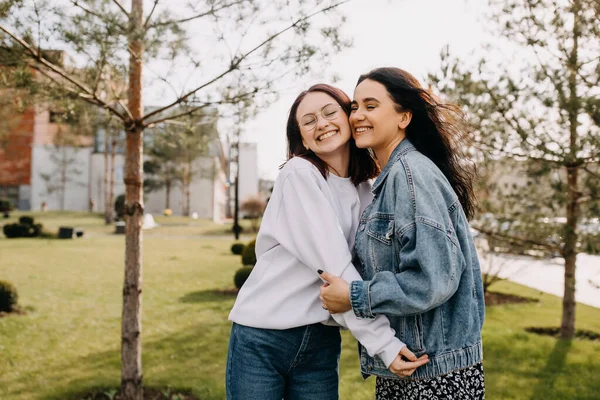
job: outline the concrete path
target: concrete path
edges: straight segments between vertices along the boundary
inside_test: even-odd
[[[492,273],[499,270],[498,275],[513,282],[537,289],[543,292],[562,297],[564,289],[564,260],[560,258],[540,260],[529,257],[500,254],[502,255],[484,256],[480,257],[482,271],[486,272],[490,269]],[[576,276],[576,301],[581,303],[600,308],[600,256],[594,256],[586,254],[579,254],[577,259]]]

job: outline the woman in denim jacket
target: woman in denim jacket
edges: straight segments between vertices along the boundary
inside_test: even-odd
[[[374,199],[362,214],[356,236],[355,247],[360,263],[356,267],[364,280],[347,283],[333,274],[323,273],[322,277],[328,282],[321,287],[322,304],[334,314],[352,309],[358,318],[372,318],[379,314],[387,316],[398,337],[417,355],[428,354],[430,362],[419,368],[409,377],[399,378],[390,373],[376,356],[372,358],[360,347],[360,360],[363,376],[376,375],[376,399],[484,399],[481,332],[484,318],[484,299],[480,267],[467,220],[474,214],[473,173],[462,161],[458,149],[463,133],[461,129],[462,114],[457,107],[441,103],[410,74],[398,68],[378,68],[360,77],[354,95],[350,120],[353,136],[359,148],[372,148],[382,169],[372,188]]]

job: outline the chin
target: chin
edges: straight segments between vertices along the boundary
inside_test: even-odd
[[[368,139],[368,138],[358,136],[360,137],[356,138],[355,139],[355,143],[358,148],[367,148],[372,147],[370,142]]]

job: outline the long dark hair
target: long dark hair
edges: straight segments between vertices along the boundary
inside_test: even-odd
[[[342,108],[348,117],[350,115],[351,107],[351,100],[342,90],[326,84],[317,84],[312,86],[307,90],[300,93],[291,106],[287,123],[287,142],[288,146],[287,155],[288,160],[295,156],[304,158],[314,164],[326,180],[329,173],[328,165],[311,150],[304,147],[298,121],[296,116],[297,110],[302,100],[311,92],[322,92],[332,97]],[[355,186],[369,179],[376,177],[379,172],[379,167],[367,149],[361,149],[357,147],[352,136],[349,141],[350,145],[350,150],[348,174]]]
[[[456,193],[468,219],[473,218],[476,208],[476,201],[473,189],[473,182],[476,176],[474,164],[466,165],[467,158],[464,154],[463,150],[468,143],[468,139],[464,114],[457,105],[441,103],[432,93],[421,86],[417,79],[402,69],[391,67],[375,69],[366,74],[360,76],[357,85],[367,79],[375,81],[385,86],[388,93],[396,104],[398,110],[411,110],[412,118],[406,129],[406,136],[419,151],[433,161],[446,177]]]

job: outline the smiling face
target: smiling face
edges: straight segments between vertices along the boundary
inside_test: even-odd
[[[322,92],[310,92],[304,98],[299,105],[296,113],[296,117],[302,138],[302,142],[305,148],[312,150],[315,154],[321,156],[330,155],[338,151],[349,151],[350,127],[347,116],[334,98],[327,94]]]
[[[366,78],[356,87],[351,108],[350,122],[353,136],[358,148],[372,148],[377,154],[379,149],[392,148],[405,137],[405,129],[410,122],[411,115],[409,111],[400,111],[383,84]]]

